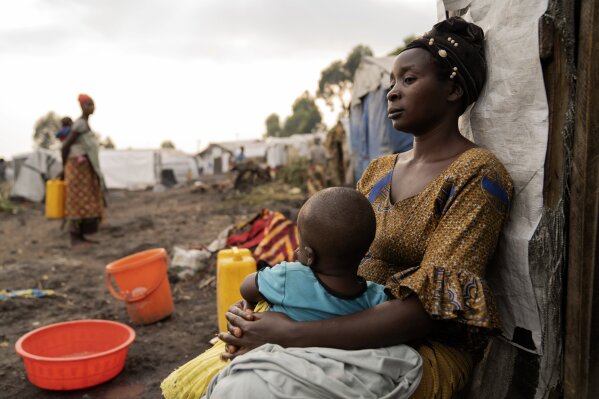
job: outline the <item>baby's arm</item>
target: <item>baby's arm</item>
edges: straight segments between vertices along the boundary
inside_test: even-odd
[[[257,286],[256,281],[256,273],[252,273],[246,277],[240,286],[240,292],[243,298],[248,302],[252,304],[256,304],[260,300],[264,299],[260,293]]]

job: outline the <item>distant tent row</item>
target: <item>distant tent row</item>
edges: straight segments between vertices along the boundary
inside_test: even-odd
[[[231,167],[232,161],[239,152],[240,147],[244,147],[244,153],[247,158],[258,158],[264,160],[270,167],[275,168],[286,164],[292,159],[298,157],[308,157],[309,153],[309,148],[317,136],[324,142],[325,133],[320,132],[316,133],[295,134],[288,137],[269,137],[264,140],[250,140],[212,143],[198,154],[200,169],[203,174],[216,174],[229,172]]]
[[[114,189],[140,190],[152,187],[159,183],[170,185],[199,179],[198,166],[194,157],[177,150],[163,149],[159,150],[100,150],[99,154],[101,167],[107,188]],[[35,202],[42,202],[45,196],[45,184],[48,179],[55,178],[62,170],[62,163],[59,151],[39,149],[34,152],[14,157],[14,182],[11,192],[11,197],[21,198]]]
[[[168,185],[199,179],[198,166],[194,157],[177,150],[167,149],[159,150],[100,150],[100,163],[107,189],[119,189],[136,190],[148,188],[160,183]]]
[[[349,128],[350,132],[349,137],[351,151],[352,163],[356,180],[360,178],[370,161],[383,155],[407,151],[412,148],[413,135],[396,131],[387,115],[387,101],[386,96],[390,86],[390,74],[395,57],[365,57],[358,68],[354,78],[352,96],[350,106]]]
[[[273,168],[283,165],[285,165],[294,158],[305,158],[309,157],[309,150],[314,141],[318,137],[323,144],[326,134],[322,133],[301,134],[295,134],[288,137],[270,137],[266,139],[267,148],[266,153],[266,161],[269,166]]]

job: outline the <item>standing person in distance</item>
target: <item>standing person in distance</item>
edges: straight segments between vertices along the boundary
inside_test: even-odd
[[[89,239],[85,236],[97,232],[104,213],[105,203],[104,194],[105,188],[103,176],[100,169],[98,146],[89,124],[89,117],[95,112],[95,104],[91,97],[85,94],[80,94],[78,98],[83,115],[74,122],[68,135],[62,146],[63,172],[65,184],[65,217],[68,226],[72,245],[96,242]]]

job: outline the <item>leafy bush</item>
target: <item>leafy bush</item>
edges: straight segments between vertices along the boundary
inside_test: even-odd
[[[0,189],[0,212],[10,212],[14,210],[14,206],[10,201],[7,194],[5,194],[4,190]]]

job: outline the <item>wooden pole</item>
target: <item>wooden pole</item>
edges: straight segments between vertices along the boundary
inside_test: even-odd
[[[564,366],[564,399],[598,398],[599,392],[599,277],[598,263],[599,176],[599,69],[596,64],[599,60],[599,8],[595,0],[581,0],[579,25],[575,125],[570,183],[569,254],[568,260]]]

